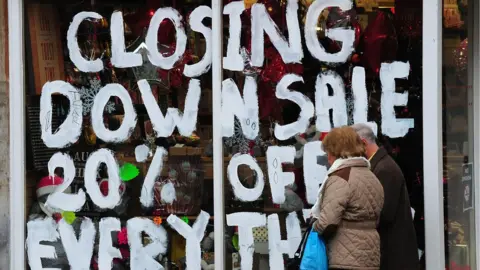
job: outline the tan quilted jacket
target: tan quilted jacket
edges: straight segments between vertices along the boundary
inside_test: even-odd
[[[315,213],[319,218],[314,224],[315,230],[324,236],[326,242],[330,269],[379,269],[380,263],[380,239],[376,229],[384,201],[383,186],[370,170],[366,160],[356,159],[351,159],[346,161],[329,175],[325,183],[319,209],[321,213]]]

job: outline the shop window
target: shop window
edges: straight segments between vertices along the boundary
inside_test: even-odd
[[[476,144],[474,137],[474,80],[475,76],[473,72],[474,61],[478,61],[474,53],[475,38],[474,34],[475,24],[473,13],[473,7],[478,4],[474,1],[450,1],[444,3],[443,48],[443,114],[443,178],[444,200],[445,236],[445,265],[451,269],[476,269],[476,248],[475,194],[475,183],[474,178],[476,171],[474,167],[474,148]],[[452,16],[447,13],[453,11],[456,23],[452,24]]]
[[[318,1],[223,1],[223,57],[222,114],[212,115],[211,39],[210,1],[167,1],[50,1],[31,1],[25,4],[27,127],[27,204],[28,208],[27,253],[30,267],[69,269],[69,263],[78,262],[94,270],[112,264],[114,269],[139,269],[142,264],[161,265],[166,269],[240,269],[241,265],[255,269],[274,269],[289,268],[303,232],[307,226],[311,208],[328,169],[327,157],[320,151],[320,143],[332,128],[366,122],[376,132],[378,142],[398,163],[404,174],[407,200],[411,204],[416,234],[408,238],[420,249],[411,251],[422,258],[424,251],[422,148],[422,84],[422,1],[339,1],[337,7],[321,7]],[[221,123],[223,136],[225,236],[214,240],[213,181],[212,123]],[[252,227],[253,241],[247,248],[239,227],[244,223]],[[224,241],[226,253],[214,253],[214,241]],[[214,256],[224,256],[225,266],[214,266]]]
[[[213,175],[211,141],[211,73],[208,67],[211,59],[206,37],[211,29],[210,1],[55,1],[50,3],[30,1],[25,4],[26,24],[27,83],[28,203],[28,237],[27,241],[29,265],[40,263],[45,268],[70,269],[69,263],[82,263],[81,268],[100,269],[111,264],[114,269],[140,269],[141,264],[160,264],[166,269],[186,269],[186,237],[191,237],[182,229],[185,223],[192,227],[197,221],[203,242],[202,263],[212,264],[213,245],[209,236],[213,230]],[[36,230],[43,230],[57,226],[59,235],[50,235],[51,239],[42,239],[42,245],[55,247],[41,256],[30,241],[36,231],[30,226],[39,226]],[[61,225],[74,227],[74,232],[89,241],[88,237],[94,237],[94,245],[85,245],[65,242],[71,232],[60,230]],[[131,257],[142,255],[130,249],[134,245],[151,247],[151,262],[136,258],[137,265],[131,265]],[[112,257],[101,267],[100,253],[105,252],[102,236],[113,246]],[[67,187],[65,193],[86,195],[74,197],[54,197],[55,191],[63,182]],[[156,19],[158,30],[150,23]],[[154,39],[151,47],[148,38]]]
[[[246,225],[253,226],[253,241],[250,247],[242,247],[254,257],[247,264],[255,269],[278,269],[291,267],[292,257],[300,240],[297,233],[299,227],[303,233],[307,226],[308,211],[317,199],[318,185],[323,182],[328,166],[326,155],[321,155],[319,144],[332,127],[368,122],[377,131],[379,144],[384,147],[402,169],[411,206],[416,233],[407,236],[418,248],[406,252],[422,259],[424,268],[423,167],[423,155],[421,145],[422,133],[422,1],[354,1],[351,9],[336,2],[341,7],[330,7],[322,11],[315,1],[288,1],[273,1],[265,0],[254,3],[229,1],[224,2],[224,92],[226,85],[233,92],[243,94],[245,102],[244,115],[237,114],[232,126],[233,136],[224,139],[226,153],[230,162],[240,155],[252,156],[256,162],[244,162],[258,167],[244,165],[227,169],[229,182],[225,187],[225,210],[227,215],[226,246],[226,269],[239,269],[246,266],[241,260],[242,248],[237,241]],[[247,114],[248,110],[258,109],[258,121]],[[258,122],[258,131],[247,125],[247,121]],[[403,98],[394,102],[388,98],[402,94]],[[261,176],[266,180],[263,188],[258,187]],[[330,31],[348,31],[334,37]],[[248,91],[256,91],[257,96],[252,98]],[[307,146],[314,155],[305,154]],[[352,40],[340,39],[352,34]],[[253,131],[256,137],[248,137]],[[244,186],[240,189],[238,181]]]

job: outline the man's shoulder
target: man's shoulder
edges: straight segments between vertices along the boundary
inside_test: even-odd
[[[400,168],[390,155],[386,154],[383,158],[379,160],[374,170],[372,171],[376,174],[382,175],[385,174],[394,174],[403,178],[403,174]]]

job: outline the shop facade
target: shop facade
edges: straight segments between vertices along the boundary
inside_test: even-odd
[[[115,269],[186,269],[284,269],[299,244],[299,238],[326,172],[326,160],[320,143],[331,128],[365,122],[376,132],[378,140],[400,166],[404,174],[412,210],[419,256],[424,269],[479,269],[479,176],[480,144],[475,140],[480,134],[479,108],[480,104],[479,61],[479,1],[470,0],[384,0],[304,0],[220,1],[210,0],[130,1],[118,0],[64,1],[8,0],[10,154],[10,269],[68,268]]]

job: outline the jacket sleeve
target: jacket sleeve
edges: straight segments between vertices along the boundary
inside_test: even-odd
[[[313,225],[314,229],[320,234],[324,233],[326,228],[330,226],[334,226],[338,225],[341,221],[349,199],[350,197],[350,190],[348,182],[342,178],[337,176],[330,176],[326,183],[319,209],[321,213],[317,213],[318,218]]]
[[[381,220],[384,222],[389,223],[393,222],[396,215],[398,209],[398,205],[402,191],[405,187],[404,182],[404,178],[401,172],[392,171],[383,168],[378,170],[375,174],[381,183],[383,187],[384,191],[384,203],[383,208],[381,214]]]

